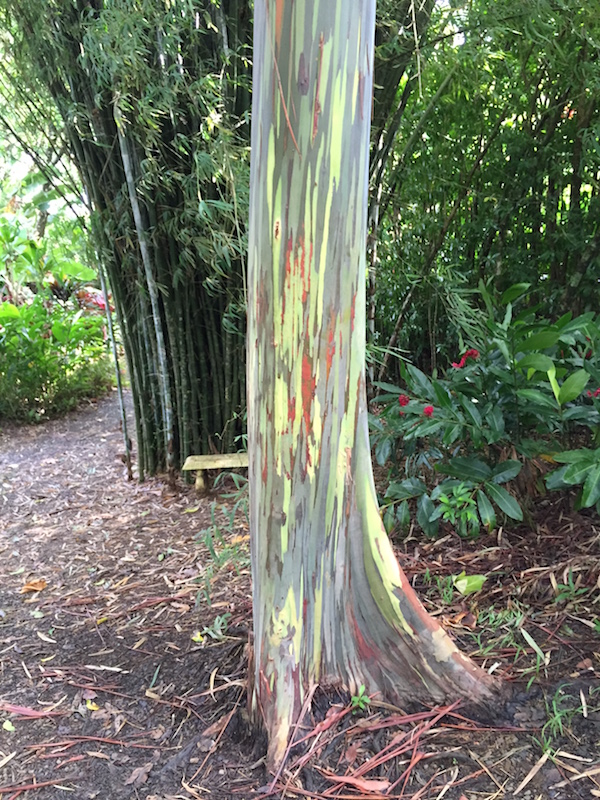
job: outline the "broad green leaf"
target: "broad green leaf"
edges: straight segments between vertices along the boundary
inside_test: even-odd
[[[516,366],[521,369],[532,369],[536,371],[545,372],[554,368],[554,361],[549,357],[540,353],[532,353],[525,356],[517,362]]]
[[[563,480],[570,485],[581,485],[587,477],[589,473],[593,470],[595,465],[593,464],[582,462],[578,462],[569,465],[564,473]]]
[[[20,312],[17,306],[8,302],[4,302],[0,304],[0,320],[16,319],[20,317]]]
[[[472,482],[459,480],[452,478],[446,478],[433,489],[430,496],[433,501],[437,501],[442,495],[447,494],[454,487],[462,484],[468,488],[472,488]]]
[[[61,273],[63,277],[75,278],[76,280],[87,282],[95,280],[97,276],[96,271],[76,261],[63,261],[58,264],[58,269]]]
[[[70,326],[63,323],[57,320],[52,326],[52,333],[55,339],[62,344],[66,343],[68,341],[69,335]]]
[[[500,436],[504,433],[505,425],[504,417],[499,407],[495,406],[491,411],[486,414],[485,419],[489,426],[496,436]]]
[[[518,475],[522,468],[521,462],[514,460],[508,460],[498,464],[493,470],[492,481],[496,484],[504,483],[512,479]]]
[[[371,430],[383,431],[385,426],[381,418],[373,414],[369,413],[368,416],[369,426]]]
[[[538,390],[534,389],[520,389],[516,391],[519,398],[529,403],[533,403],[543,407],[552,409],[552,410],[557,411],[556,405],[552,398]]]
[[[439,526],[438,520],[431,521],[431,518],[435,511],[435,506],[427,494],[423,494],[420,498],[417,504],[417,519],[418,523],[427,536],[436,536],[438,532]]]
[[[377,462],[380,466],[384,465],[390,456],[392,451],[392,439],[386,436],[385,438],[379,439],[375,448],[375,457]]]
[[[553,460],[559,463],[572,464],[584,462],[591,465],[597,462],[600,462],[600,448],[595,450],[591,450],[588,448],[580,448],[575,450],[570,450],[554,453],[552,455]]]
[[[558,331],[552,330],[545,330],[533,334],[527,338],[522,340],[518,344],[518,349],[524,352],[535,350],[542,350],[551,347],[558,341],[560,334]]]
[[[447,427],[444,433],[443,439],[443,443],[447,446],[452,444],[461,438],[464,428],[463,424],[457,424],[451,427]]]
[[[503,322],[502,321],[501,327],[505,332],[508,328],[512,319],[512,304],[509,302],[507,306]]]
[[[481,489],[477,493],[477,504],[480,517],[483,524],[488,530],[490,532],[494,530],[496,526],[496,516],[493,507],[486,494]]]
[[[591,377],[586,370],[580,369],[573,373],[565,380],[560,388],[559,397],[558,399],[561,406],[576,399],[581,394]]]
[[[492,469],[484,462],[476,458],[459,456],[452,459],[448,465],[436,465],[436,470],[443,474],[447,474],[462,480],[481,482],[490,479],[492,475]]]
[[[589,425],[594,424],[598,424],[598,413],[593,409],[588,406],[578,405],[580,406],[572,406],[564,411],[562,418],[564,420],[580,420],[585,421]]]
[[[564,475],[569,466],[564,466],[546,475],[545,480],[546,486],[549,491],[558,490],[562,490],[567,488],[570,486],[564,480]]]
[[[422,437],[431,435],[435,433],[439,430],[444,427],[444,423],[440,421],[437,421],[425,418],[426,421],[420,422],[419,426],[415,429],[417,436]]]
[[[498,337],[494,337],[493,341],[496,345],[502,354],[504,358],[507,365],[510,365],[512,362],[506,341]]]
[[[556,379],[556,371],[555,367],[553,367],[547,371],[548,378],[555,398],[557,403],[560,405],[560,399],[559,401],[560,393],[560,388]]]
[[[478,409],[476,404],[468,398],[461,394],[460,399],[461,405],[474,424],[477,428],[481,428],[482,423],[481,416]]]
[[[407,528],[410,524],[410,509],[407,500],[402,500],[402,502],[398,504],[396,511],[396,518],[398,523],[403,529]]]
[[[571,321],[572,317],[572,311],[568,311],[558,319],[555,323],[555,327],[558,329],[562,329]]]
[[[581,503],[583,507],[589,507],[595,504],[600,498],[600,463],[598,463],[590,472],[584,484]]]
[[[393,506],[389,506],[385,511],[383,517],[383,523],[387,534],[389,535],[392,531],[395,525],[395,517],[394,510]]]
[[[562,329],[565,332],[581,332],[586,333],[588,325],[592,322],[595,316],[595,312],[587,312],[565,323]],[[562,316],[556,324],[558,328],[563,318]],[[586,334],[590,336],[593,334]]]
[[[405,479],[401,482],[397,482],[391,483],[386,492],[386,499],[397,500],[402,500],[420,496],[426,492],[426,485],[421,481],[414,477]]]
[[[512,302],[527,292],[531,285],[530,283],[516,283],[505,290],[501,297],[500,301],[503,305]]]
[[[452,582],[457,591],[464,596],[467,596],[481,590],[483,585],[486,580],[486,576],[482,575],[467,575],[464,571],[456,576],[452,576]]]
[[[403,390],[396,386],[392,384],[384,382],[373,382],[373,386],[388,393],[398,396]]]
[[[433,388],[435,393],[436,401],[439,406],[443,408],[452,408],[452,401],[449,393],[445,386],[444,386],[437,381],[433,381]]]
[[[416,390],[418,390],[422,397],[435,402],[435,393],[431,382],[427,376],[420,370],[412,364],[407,364],[407,370],[410,377]]]
[[[523,513],[518,502],[504,488],[493,483],[485,483],[485,491],[491,499],[505,514],[511,518],[519,521],[523,519]]]

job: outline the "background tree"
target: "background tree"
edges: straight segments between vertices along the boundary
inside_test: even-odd
[[[268,764],[274,768],[283,758],[291,730],[317,685],[343,684],[356,694],[360,685],[394,700],[442,699],[464,694],[479,702],[493,697],[491,679],[458,651],[440,625],[425,613],[394,557],[378,511],[370,460],[365,384],[365,252],[375,1],[363,0],[351,7],[343,0],[309,3],[301,7],[276,0],[263,0],[255,8],[248,329],[250,501],[254,606],[255,668],[252,703],[255,713],[262,716],[270,738]]]

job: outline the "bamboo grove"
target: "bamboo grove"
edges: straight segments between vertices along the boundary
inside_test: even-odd
[[[179,465],[187,454],[231,449],[242,430],[245,401],[244,343],[245,319],[243,284],[246,236],[249,117],[248,44],[252,36],[249,3],[231,2],[226,12],[215,4],[132,2],[37,2],[12,4],[9,16],[15,35],[16,59],[31,64],[40,90],[50,92],[64,125],[69,153],[77,165],[91,211],[91,227],[99,265],[108,276],[127,359],[135,408],[140,476]]]
[[[108,278],[125,349],[134,403],[140,476],[178,467],[189,453],[232,450],[244,429],[245,399],[244,346],[246,308],[244,284],[249,174],[249,127],[252,18],[251,3],[241,0],[220,3],[179,0],[157,4],[148,0],[29,0],[25,3],[6,0],[1,3],[17,69],[11,77],[21,98],[32,93],[52,101],[59,113],[50,127],[63,127],[64,150],[77,167],[91,212],[91,231],[99,267]],[[410,1],[382,6],[376,72],[379,88],[374,107],[378,146],[388,152],[398,126],[386,124],[397,113],[392,101],[407,70],[414,70],[413,50],[426,30],[433,3],[428,1],[413,22]],[[405,33],[399,37],[397,21],[404,25]]]

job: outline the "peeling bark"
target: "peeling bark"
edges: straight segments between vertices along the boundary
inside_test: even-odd
[[[303,4],[261,0],[255,6],[254,78],[249,257],[248,418],[255,659],[251,704],[254,716],[263,720],[269,736],[268,764],[272,769],[282,762],[292,729],[315,685],[337,683],[356,693],[361,685],[392,700],[448,700],[460,695],[484,702],[493,699],[494,685],[490,677],[461,654],[437,622],[427,615],[396,561],[380,518],[371,468],[365,385],[365,254],[375,1],[316,0]]]

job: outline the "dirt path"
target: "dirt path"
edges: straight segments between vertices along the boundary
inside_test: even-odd
[[[229,582],[226,600],[214,584],[214,561],[198,534],[211,524],[211,498],[199,499],[193,490],[181,485],[175,492],[159,481],[128,482],[120,455],[124,449],[115,395],[65,418],[34,427],[4,429],[0,436],[0,796],[40,800],[48,798],[156,798],[201,796],[181,791],[185,783],[194,793],[210,787],[211,797],[231,798],[228,783],[243,787],[248,758],[236,750],[234,717],[228,726],[227,757],[216,742],[223,723],[242,702],[244,689],[246,626],[250,612],[247,569]],[[226,638],[196,642],[191,638],[205,627],[213,630],[216,616],[229,622]],[[205,590],[210,587],[213,605],[208,605]],[[23,792],[26,784],[39,786]]]

